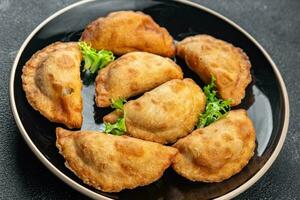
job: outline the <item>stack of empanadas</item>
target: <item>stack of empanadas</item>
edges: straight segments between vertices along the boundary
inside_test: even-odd
[[[171,165],[176,172],[192,181],[213,182],[220,182],[241,171],[253,155],[255,147],[255,129],[245,110],[233,110],[221,119],[204,128],[195,129],[200,115],[205,111],[206,97],[201,88],[191,78],[185,78],[180,67],[170,58],[176,55],[185,60],[187,64],[205,83],[209,83],[212,76],[216,77],[216,83],[219,96],[225,99],[231,99],[231,105],[238,105],[244,97],[247,85],[251,82],[250,63],[246,54],[238,47],[207,35],[198,35],[186,38],[175,45],[172,37],[165,28],[160,27],[150,16],[141,12],[119,11],[100,18],[89,24],[83,32],[80,40],[86,42],[97,50],[109,50],[120,57],[98,72],[95,82],[95,102],[98,107],[109,107],[112,100],[134,98],[124,105],[126,136],[117,136],[94,131],[72,131],[61,128],[56,129],[56,145],[66,161],[66,166],[87,184],[106,192],[118,192],[124,189],[131,189],[149,184],[160,178],[165,170]],[[69,128],[82,128],[82,106],[80,70],[82,55],[77,42],[56,42],[35,53],[23,68],[22,80],[25,93],[30,105],[50,121],[63,124]],[[117,110],[103,117],[105,122],[114,123],[122,114]],[[139,98],[134,97],[141,94]]]

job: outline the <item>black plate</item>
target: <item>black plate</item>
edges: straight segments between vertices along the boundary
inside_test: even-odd
[[[246,33],[231,22],[204,8],[199,8],[179,2],[139,0],[134,1],[126,0],[116,0],[114,1],[94,1],[78,4],[70,9],[66,9],[59,15],[57,14],[42,25],[30,36],[21,49],[14,65],[11,76],[11,97],[12,109],[21,132],[28,144],[34,152],[50,170],[74,188],[94,198],[101,198],[100,194],[107,197],[125,199],[206,199],[215,198],[227,194],[226,198],[233,197],[253,184],[270,166],[279,152],[285,137],[288,120],[288,102],[285,87],[280,75],[273,63],[261,47]],[[28,103],[22,88],[21,78],[22,68],[26,61],[38,50],[56,41],[74,41],[78,40],[84,27],[93,20],[115,10],[139,10],[152,16],[157,23],[166,28],[176,40],[181,40],[186,37],[200,33],[208,34],[232,43],[236,46],[240,47],[249,55],[252,65],[251,71],[253,80],[247,90],[247,94],[240,107],[247,109],[250,116],[254,122],[257,134],[257,145],[256,154],[242,172],[223,182],[210,184],[202,183],[193,183],[177,175],[171,168],[167,170],[162,178],[151,185],[121,192],[109,194],[98,191],[86,185],[64,166],[64,161],[55,146],[55,136],[54,131],[56,126],[62,126],[50,122],[33,109]],[[82,129],[99,129],[103,113],[110,111],[106,109],[97,109],[94,105],[94,88],[85,86],[82,92],[84,99],[84,119]],[[186,77],[191,77],[202,87],[202,83],[196,75],[190,71],[182,60],[177,59],[178,63],[182,68]]]

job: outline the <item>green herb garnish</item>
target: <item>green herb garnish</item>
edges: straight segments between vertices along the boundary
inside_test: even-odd
[[[116,100],[111,100],[111,107],[115,109],[123,111],[124,107],[124,103],[128,102],[123,98],[120,98]]]
[[[201,114],[197,125],[197,128],[202,128],[212,123],[213,122],[218,120],[227,114],[227,113],[231,108],[230,104],[232,101],[231,99],[225,100],[220,99],[216,96],[217,94],[215,80],[216,80],[214,76],[212,76],[211,81],[211,83],[204,87],[204,93],[206,96],[206,105],[205,112]]]
[[[82,53],[83,57],[84,64],[83,69],[82,71],[85,73],[83,77],[84,81],[85,84],[89,84],[95,77],[95,73],[100,69],[104,68],[108,63],[112,62],[115,58],[112,52],[107,50],[102,50],[98,51],[94,49],[89,45],[85,42],[82,41],[78,43]]]
[[[123,112],[123,116],[117,119],[116,123],[110,124],[112,123],[104,123],[104,132],[107,133],[115,135],[123,135],[125,131],[126,132],[125,118],[124,107],[124,103],[127,101],[123,98],[119,98],[119,99],[111,101],[111,107]]]
[[[116,123],[112,124],[108,123],[103,124],[105,125],[104,128],[105,126],[104,132],[107,133],[115,135],[123,135],[126,130],[125,119],[126,118],[122,117],[118,119]]]
[[[107,64],[114,60],[115,58],[112,52],[107,50],[102,50],[98,51],[94,49],[85,42],[79,42],[79,45],[83,55],[84,64],[83,71],[89,70],[91,73],[95,73],[96,72],[100,69],[104,68]]]

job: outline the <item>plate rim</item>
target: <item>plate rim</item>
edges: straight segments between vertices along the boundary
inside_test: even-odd
[[[22,44],[14,60],[11,70],[10,75],[9,90],[10,104],[13,115],[18,128],[23,138],[34,154],[49,170],[61,180],[75,190],[91,198],[103,200],[111,200],[111,198],[104,196],[89,189],[81,185],[70,178],[53,165],[42,153],[35,145],[27,133],[21,121],[16,107],[14,93],[15,72],[17,68],[20,57],[28,43],[37,32],[49,22],[58,16],[73,8],[86,3],[95,1],[97,0],[83,0],[69,5],[55,12],[44,20],[30,33]],[[234,198],[249,188],[261,178],[268,170],[276,159],[283,146],[287,133],[288,129],[290,113],[288,93],[284,81],[278,68],[270,56],[266,51],[249,33],[234,22],[223,15],[211,9],[197,3],[186,0],[174,0],[172,1],[177,2],[194,7],[215,16],[229,24],[245,35],[263,54],[270,64],[279,83],[280,89],[282,90],[284,106],[285,106],[284,115],[284,121],[280,137],[275,149],[264,165],[256,172],[257,173],[244,183],[235,189],[224,195],[216,198],[218,200],[225,200]]]

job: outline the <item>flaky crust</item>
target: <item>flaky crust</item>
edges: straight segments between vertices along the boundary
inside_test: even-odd
[[[99,18],[88,25],[81,36],[81,40],[91,44],[95,48],[99,50],[104,49],[113,51],[114,54],[119,55],[134,51],[144,51],[168,57],[171,57],[175,55],[175,47],[172,37],[165,28],[161,27],[153,21],[151,17],[141,12],[126,11],[111,12],[108,16]]]
[[[181,68],[174,62],[171,59],[162,57],[151,53],[141,52],[132,52],[122,56],[115,61],[109,64],[108,66],[101,70],[99,72],[95,82],[96,98],[95,100],[98,107],[106,107],[110,105],[112,99],[117,99],[122,97],[127,99],[128,98],[145,92],[162,84],[163,83],[173,79],[183,79],[183,74]]]
[[[127,127],[127,134],[134,137],[163,144],[176,142],[177,139],[185,136],[193,130],[198,120],[199,114],[204,111],[206,99],[204,94],[199,86],[191,79],[186,78],[182,80],[176,79],[169,81],[146,93],[138,99],[127,102],[124,106],[126,129]],[[116,112],[109,114],[104,117],[104,121],[109,122],[113,122],[114,116]]]
[[[198,129],[186,137],[177,141],[173,146],[179,150],[179,152],[174,160],[173,167],[176,172],[186,178],[193,181],[212,182],[220,182],[231,177],[241,171],[243,167],[247,165],[248,162],[254,154],[255,146],[255,130],[252,122],[248,116],[245,110],[241,109],[240,110],[230,111],[226,117],[204,128]]]
[[[251,65],[248,57],[241,48],[236,47],[231,44],[208,35],[197,35],[195,36],[188,37],[176,44],[177,55],[185,60],[187,64],[205,83],[209,83],[212,75],[216,77],[217,88],[220,95],[223,99],[232,99],[232,105],[238,105],[244,97],[246,88],[251,81],[251,76],[250,71]]]
[[[80,77],[80,65],[82,58],[81,52],[76,42],[70,42],[66,43],[60,42],[56,42],[35,53],[27,62],[23,68],[22,81],[23,90],[25,91],[26,97],[30,105],[36,110],[37,110],[50,121],[64,124],[70,128],[80,128],[82,123],[82,117],[81,113],[82,109],[82,99],[81,95],[82,83]]]
[[[57,127],[56,132],[57,138],[56,145],[60,153],[66,159],[66,166],[87,184],[92,186],[99,190],[106,192],[118,192],[124,189],[132,189],[141,186],[147,185],[155,181],[161,177],[163,173],[171,164],[173,159],[177,153],[177,149],[150,142],[137,139],[126,136],[116,136],[93,131],[78,131],[74,132],[62,129]]]

